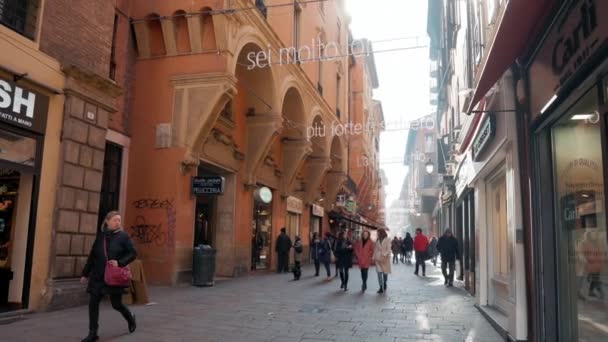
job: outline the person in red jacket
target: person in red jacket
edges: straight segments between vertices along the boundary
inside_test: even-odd
[[[425,261],[426,257],[427,249],[429,242],[428,238],[424,235],[421,228],[416,228],[416,235],[414,239],[414,246],[415,256],[416,262],[415,275],[418,275],[420,264],[422,267],[422,276],[426,276],[426,272]]]

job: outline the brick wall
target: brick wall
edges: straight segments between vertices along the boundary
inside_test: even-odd
[[[108,77],[109,71],[114,15],[114,1],[86,0],[46,0],[41,30],[40,49],[44,52],[57,59],[64,65],[73,65],[85,71],[94,73],[102,77]]]

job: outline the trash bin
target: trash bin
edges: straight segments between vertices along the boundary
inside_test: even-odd
[[[214,284],[215,262],[216,250],[208,245],[202,245],[194,248],[193,256],[192,277],[194,286],[213,286]]]

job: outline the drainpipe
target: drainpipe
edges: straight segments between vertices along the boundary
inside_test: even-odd
[[[537,340],[537,336],[535,334],[538,323],[537,309],[535,304],[537,301],[536,276],[535,271],[537,267],[534,261],[534,240],[531,192],[531,176],[530,155],[531,151],[530,140],[530,129],[529,124],[530,116],[528,108],[529,94],[530,94],[528,78],[522,66],[518,64],[511,68],[514,76],[517,80],[514,84],[514,92],[516,95],[515,107],[516,105],[516,121],[520,174],[520,178],[524,248],[524,253],[526,278],[526,297],[528,321],[528,341],[533,342]],[[526,95],[526,100],[520,104],[517,87],[518,82],[524,82],[524,91]]]

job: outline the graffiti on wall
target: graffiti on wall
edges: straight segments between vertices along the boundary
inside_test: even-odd
[[[160,247],[166,246],[170,249],[174,249],[175,243],[176,219],[177,213],[173,203],[173,199],[160,199],[151,197],[138,199],[132,202],[133,207],[143,212],[137,214],[134,224],[129,227],[129,233],[132,239],[138,243],[148,245],[153,244]],[[146,218],[146,211],[151,210],[160,210],[164,211],[166,222],[163,226],[163,222],[148,222]]]

